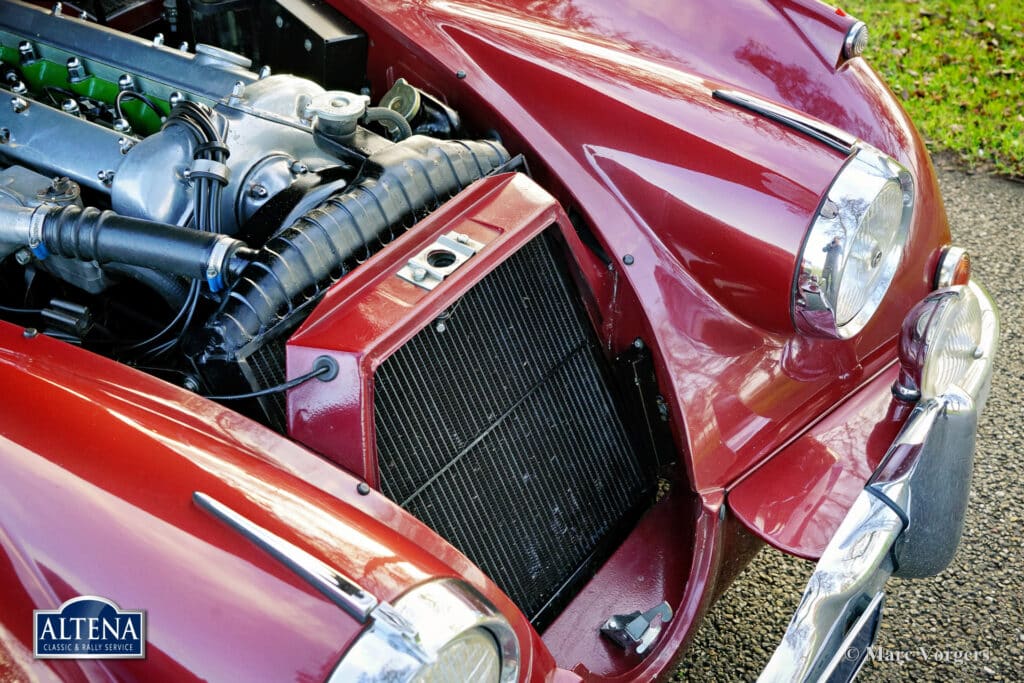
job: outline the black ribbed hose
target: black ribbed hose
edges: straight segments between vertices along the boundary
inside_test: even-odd
[[[475,180],[486,175],[510,159],[502,146],[491,141],[445,141],[422,136],[413,136],[368,156],[367,167],[377,170],[316,207],[270,239],[231,288],[218,311],[208,321],[199,360],[232,360],[245,345],[287,319],[302,305],[320,296],[324,289],[369,256],[386,241]]]
[[[90,207],[68,206],[45,215],[42,232],[42,245],[51,253],[69,258],[100,263],[118,263],[152,269],[179,276],[208,281],[212,279],[208,269],[213,261],[225,268],[222,279],[228,280],[239,274],[253,254],[241,241],[177,226],[128,217]],[[215,252],[222,249],[221,256]]]

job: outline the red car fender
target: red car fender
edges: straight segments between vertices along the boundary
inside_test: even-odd
[[[703,495],[726,488],[801,434],[814,421],[852,395],[894,360],[894,340],[906,311],[929,290],[940,247],[950,241],[946,219],[926,149],[903,110],[863,59],[842,60],[843,38],[854,20],[821,4],[800,1],[685,3],[670,8],[643,0],[574,2],[444,2],[380,3],[334,0],[330,3],[368,32],[371,39],[369,69],[375,92],[383,92],[401,75],[446,98],[478,125],[495,126],[509,148],[527,154],[535,176],[569,208],[584,215],[616,268],[601,300],[607,341],[614,351],[642,336],[655,351],[675,430],[693,488]],[[916,208],[902,264],[885,300],[865,330],[847,342],[800,337],[782,320],[799,246],[819,200],[843,159],[785,127],[716,103],[711,92],[718,87],[742,90],[806,113],[868,141],[909,168],[915,177]],[[831,492],[821,487],[808,491],[811,501],[762,490],[766,502],[806,510]]]

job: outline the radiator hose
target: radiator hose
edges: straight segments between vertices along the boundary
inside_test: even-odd
[[[3,202],[0,207],[0,253],[27,246],[36,257],[42,259],[51,254],[84,261],[95,261],[101,264],[114,263],[153,269],[165,273],[206,281],[215,292],[238,276],[255,253],[239,240],[182,227],[123,216],[112,212],[72,205],[63,207],[45,204],[34,208]]]
[[[230,288],[220,307],[207,322],[197,360],[234,360],[245,346],[280,323],[288,323],[300,308],[317,300],[322,292],[390,239],[470,183],[508,162],[509,155],[499,144],[488,141],[449,141],[414,135],[369,155],[362,178],[311,210],[270,239]]]

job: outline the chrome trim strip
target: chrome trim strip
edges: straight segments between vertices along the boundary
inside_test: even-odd
[[[856,137],[836,127],[811,117],[794,112],[762,98],[736,91],[724,90],[714,90],[712,94],[714,98],[724,101],[760,115],[796,130],[846,155],[851,154],[857,142]]]
[[[196,491],[192,496],[195,504],[236,531],[289,568],[346,612],[362,623],[367,623],[378,604],[378,600],[354,582],[312,555],[255,523],[204,493]]]

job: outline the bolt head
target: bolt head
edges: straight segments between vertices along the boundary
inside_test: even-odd
[[[217,267],[209,266],[206,271],[206,275],[208,279],[213,279],[217,277],[218,273]]]
[[[31,339],[36,337],[39,333],[36,328],[26,328],[23,332],[24,338]]]
[[[412,274],[413,279],[418,282],[423,281],[427,275],[427,271],[423,268],[419,267],[413,269]]]
[[[29,108],[29,104],[27,100],[19,96],[11,97],[11,108],[15,113],[19,113],[23,112]]]
[[[32,255],[30,251],[26,249],[19,249],[15,254],[15,259],[18,264],[24,266],[31,262],[32,258]]]
[[[305,51],[309,52],[313,51],[312,50],[313,45],[311,40],[307,38],[307,39],[304,40],[303,46],[305,50]]]

